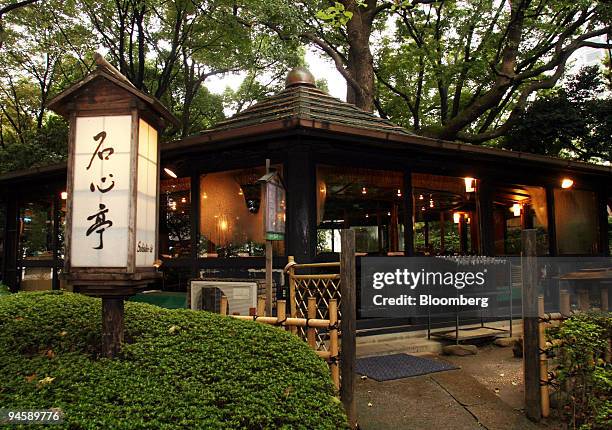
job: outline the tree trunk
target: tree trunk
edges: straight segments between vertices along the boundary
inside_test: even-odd
[[[347,1],[345,4],[346,9],[354,14],[347,24],[347,30],[349,47],[347,69],[350,74],[356,81],[361,88],[355,88],[349,84],[347,86],[347,102],[354,104],[365,111],[372,112],[374,108],[374,80],[373,57],[370,48],[370,37],[372,29],[373,13],[373,9],[376,5],[376,2],[369,2],[366,8],[358,6],[355,1]]]

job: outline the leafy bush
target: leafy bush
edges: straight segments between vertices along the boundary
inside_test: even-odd
[[[186,310],[168,310],[141,303],[125,303],[126,343],[120,357],[114,359],[100,358],[99,351],[101,336],[101,300],[75,294],[58,292],[14,293],[0,298],[0,401],[4,408],[25,409],[62,408],[65,416],[64,428],[154,429],[161,428],[239,428],[256,429],[273,428],[334,429],[348,426],[341,405],[335,397],[327,366],[305,343],[289,333],[262,324],[241,321],[209,313]]]
[[[612,337],[612,313],[582,313],[573,316],[562,323],[559,328],[549,329],[549,335],[554,339],[558,339],[556,354],[558,358],[558,367],[555,373],[556,382],[560,390],[565,419],[573,423],[573,428],[590,429],[607,429],[612,428],[612,363],[610,363],[609,350]]]

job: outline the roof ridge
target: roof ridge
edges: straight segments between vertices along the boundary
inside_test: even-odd
[[[411,131],[394,123],[387,119],[381,118],[354,105],[332,96],[318,88],[304,85],[295,85],[286,88],[275,94],[266,97],[244,110],[220,122],[211,130],[220,129],[238,128],[256,123],[263,123],[283,119],[288,119],[292,118],[302,120],[343,124],[366,129],[377,129],[389,132],[406,135],[415,135]]]

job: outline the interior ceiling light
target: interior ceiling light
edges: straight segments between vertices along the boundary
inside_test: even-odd
[[[169,176],[175,179],[178,177],[176,173],[170,168],[169,167],[165,167],[164,170],[165,173]]]
[[[464,179],[466,192],[470,193],[475,191],[474,183],[475,185],[475,179],[471,177],[465,177]]]
[[[567,189],[572,187],[574,183],[574,182],[572,179],[568,178],[563,178],[561,184],[561,186],[563,189]]]

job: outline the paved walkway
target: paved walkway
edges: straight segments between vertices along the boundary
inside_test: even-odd
[[[422,376],[383,382],[358,378],[356,385],[356,399],[359,423],[362,430],[464,430],[476,429],[501,430],[534,430],[539,429],[525,417],[522,412],[511,407],[502,401],[492,392],[463,370],[451,370]]]

